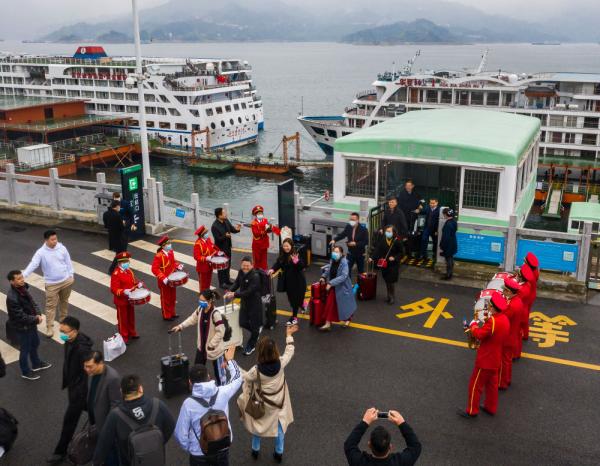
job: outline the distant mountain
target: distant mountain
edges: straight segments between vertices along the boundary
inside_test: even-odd
[[[177,41],[338,41],[359,33],[351,42],[364,43],[389,43],[383,38],[392,38],[395,33],[399,42],[454,42],[497,41],[516,42],[577,40],[574,36],[566,37],[557,32],[558,28],[486,13],[478,9],[449,1],[431,0],[369,0],[367,8],[361,3],[335,3],[324,2],[319,8],[284,3],[289,0],[181,0],[170,0],[167,4],[140,11],[141,36],[144,40]],[[52,42],[69,41],[100,41],[106,37],[111,43],[120,40],[130,42],[132,24],[129,16],[96,23],[83,22],[63,27],[39,39]]]
[[[361,30],[343,37],[342,41],[356,44],[385,45],[389,45],[403,43],[451,43],[464,42],[465,38],[461,35],[453,33],[446,27],[439,26],[432,22],[424,19],[418,19],[412,22],[400,22],[368,29]]]

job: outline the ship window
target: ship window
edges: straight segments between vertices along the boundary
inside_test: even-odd
[[[577,125],[577,117],[575,116],[567,116],[566,119],[566,126],[569,127],[576,127]]]
[[[353,133],[349,132],[342,131],[342,136],[346,136],[351,134]]]
[[[241,106],[242,104],[242,109],[246,109],[247,108],[246,103],[242,103]]]
[[[320,135],[324,135],[325,133],[324,129],[319,127],[311,127],[312,130],[316,133]]]
[[[471,94],[471,105],[483,105],[483,101],[484,93],[481,91],[473,91]]]
[[[488,92],[487,95],[487,105],[492,106],[498,106],[499,104],[499,93],[497,92]]]
[[[185,123],[176,123],[175,126],[176,129],[179,130],[187,130],[187,124]]]
[[[216,127],[215,123],[213,122],[211,122],[210,126],[212,127],[210,128],[214,130]]]
[[[146,102],[154,102],[156,101],[156,97],[152,94],[144,94],[144,98]]]
[[[241,125],[242,121],[241,117],[238,117],[238,123],[240,123]]]
[[[163,95],[159,95],[160,99],[165,103],[169,103],[169,99],[165,96]]]
[[[233,127],[234,123],[234,120],[232,119],[228,120],[230,121],[230,125],[232,125]]]
[[[170,129],[171,127],[171,123],[169,122],[159,122],[159,127],[162,129]]]
[[[146,127],[150,128],[154,128],[155,126],[155,122],[153,121],[147,121],[146,123]]]
[[[327,132],[328,137],[337,138],[337,132],[334,130],[328,129]]]
[[[206,115],[209,116],[213,116],[214,113],[212,108],[207,108],[206,111]]]
[[[187,96],[180,96],[178,95],[174,97],[181,103],[185,105],[186,103],[187,105]]]
[[[254,113],[252,116],[253,121],[254,120],[256,120],[256,116]]]
[[[173,108],[170,108],[168,109],[170,114],[174,116],[180,116],[180,114],[178,110]]]
[[[429,103],[437,103],[438,99],[438,91],[436,90],[427,90],[426,93],[426,101]]]
[[[216,107],[215,109],[217,114],[221,114],[223,113],[222,108],[223,107]]]
[[[496,211],[497,207],[497,201],[499,181],[499,173],[479,170],[465,170],[463,194],[463,207],[481,210],[485,210]]]
[[[239,104],[234,104],[234,110],[239,111],[240,107],[239,108]]]
[[[192,115],[196,117],[199,117],[199,111],[195,109],[191,109],[189,110]]]
[[[130,120],[128,126],[132,126],[136,127],[140,125],[139,124],[138,120]]]
[[[376,169],[376,162],[370,161],[352,160],[346,160],[346,196],[351,196],[373,198],[375,195]]]
[[[441,103],[448,104],[452,104],[452,91],[446,90],[442,90],[441,93]]]
[[[225,111],[227,112],[231,112],[231,107],[230,105],[226,105],[225,107]]]
[[[221,123],[221,127],[225,127],[225,121],[221,120],[220,125]]]
[[[549,126],[554,127],[563,127],[564,121],[564,116],[562,115],[550,115]]]

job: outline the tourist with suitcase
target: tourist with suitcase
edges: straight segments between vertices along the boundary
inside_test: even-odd
[[[349,221],[344,230],[339,234],[334,237],[330,244],[332,245],[344,239],[347,241],[348,252],[346,259],[348,262],[350,277],[352,274],[353,265],[356,264],[359,275],[364,273],[364,262],[365,250],[369,243],[368,230],[364,225],[360,224],[359,215],[356,211],[350,214]]]
[[[373,253],[369,261],[373,262],[377,268],[381,271],[382,276],[386,284],[387,294],[386,302],[389,304],[394,304],[395,286],[398,280],[399,274],[399,262],[402,252],[401,240],[397,236],[395,226],[389,225],[385,227],[384,235],[378,239]]]
[[[225,383],[226,379],[226,373],[222,366],[224,362],[224,354],[226,350],[224,338],[226,331],[225,319],[219,311],[215,309],[215,302],[219,297],[218,293],[210,289],[205,289],[199,294],[198,308],[185,320],[180,324],[172,328],[170,332],[179,332],[188,327],[195,326],[197,329],[197,349],[194,363],[206,365],[207,360],[212,362],[217,385],[221,385]]]
[[[282,249],[280,254],[275,263],[269,271],[270,276],[277,272],[282,271],[278,278],[277,291],[282,292],[286,292],[289,303],[292,310],[292,315],[286,325],[296,325],[298,321],[297,317],[298,311],[303,305],[306,289],[305,265],[294,246],[293,241],[289,238],[285,238],[282,243]]]
[[[357,307],[352,285],[349,275],[349,269],[347,261],[343,254],[343,249],[339,246],[334,246],[332,251],[330,263],[323,267],[321,281],[325,286],[327,293],[327,297],[324,310],[325,316],[325,324],[318,330],[325,331],[330,331],[332,322],[342,321],[345,327],[349,326],[351,318]]]

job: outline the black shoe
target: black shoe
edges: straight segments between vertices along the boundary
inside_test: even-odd
[[[53,455],[46,459],[46,462],[50,464],[58,464],[62,462],[66,459],[66,454],[60,454],[54,453]]]
[[[447,275],[444,275],[439,279],[444,280],[450,280],[451,278],[451,277]]]
[[[259,456],[259,451],[252,449],[251,450],[251,455],[254,460],[257,460]]]
[[[53,366],[49,363],[41,361],[39,366],[36,366],[31,369],[33,370],[31,371],[36,372],[48,369],[52,367]]]
[[[30,372],[26,374],[22,374],[21,377],[28,380],[36,380],[40,379],[40,376],[32,372]]]
[[[477,417],[477,414],[470,414],[468,413],[464,410],[459,408],[458,410],[457,408],[457,413],[458,415],[467,419],[472,419]]]
[[[134,339],[138,339],[141,337],[138,335],[134,335],[136,336],[132,336],[129,338]]]
[[[255,347],[250,348],[246,347],[243,354],[247,356],[251,355],[255,350]]]
[[[501,391],[506,391],[507,389],[507,387],[499,387],[498,390]]]
[[[480,406],[480,410],[490,416],[494,416],[495,414],[490,411],[482,405]]]
[[[283,455],[274,451],[273,453],[273,457],[274,459],[277,463],[281,463],[283,458]]]

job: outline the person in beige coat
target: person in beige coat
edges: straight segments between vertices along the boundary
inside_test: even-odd
[[[265,336],[260,339],[257,346],[258,363],[248,371],[242,371],[242,376],[244,381],[242,394],[237,400],[244,426],[253,435],[252,442],[252,457],[257,460],[260,450],[261,437],[275,437],[276,439],[273,457],[278,463],[282,461],[284,446],[284,437],[288,427],[294,420],[289,392],[285,377],[284,370],[294,355],[294,342],[293,335],[298,329],[297,325],[286,327],[286,345],[284,353],[281,357],[276,343],[272,338]],[[253,389],[257,391],[257,398],[264,401],[265,414],[257,420],[244,412]]]
[[[206,289],[199,294],[198,308],[185,320],[180,324],[173,327],[170,332],[179,332],[188,327],[196,326],[197,330],[197,350],[195,358],[195,364],[199,364],[206,365],[207,361],[212,361],[214,370],[215,380],[218,386],[226,383],[227,374],[226,369],[227,366],[223,356],[227,348],[224,341],[225,330],[224,319],[219,311],[215,309],[215,301],[220,297],[217,293],[210,289]]]

